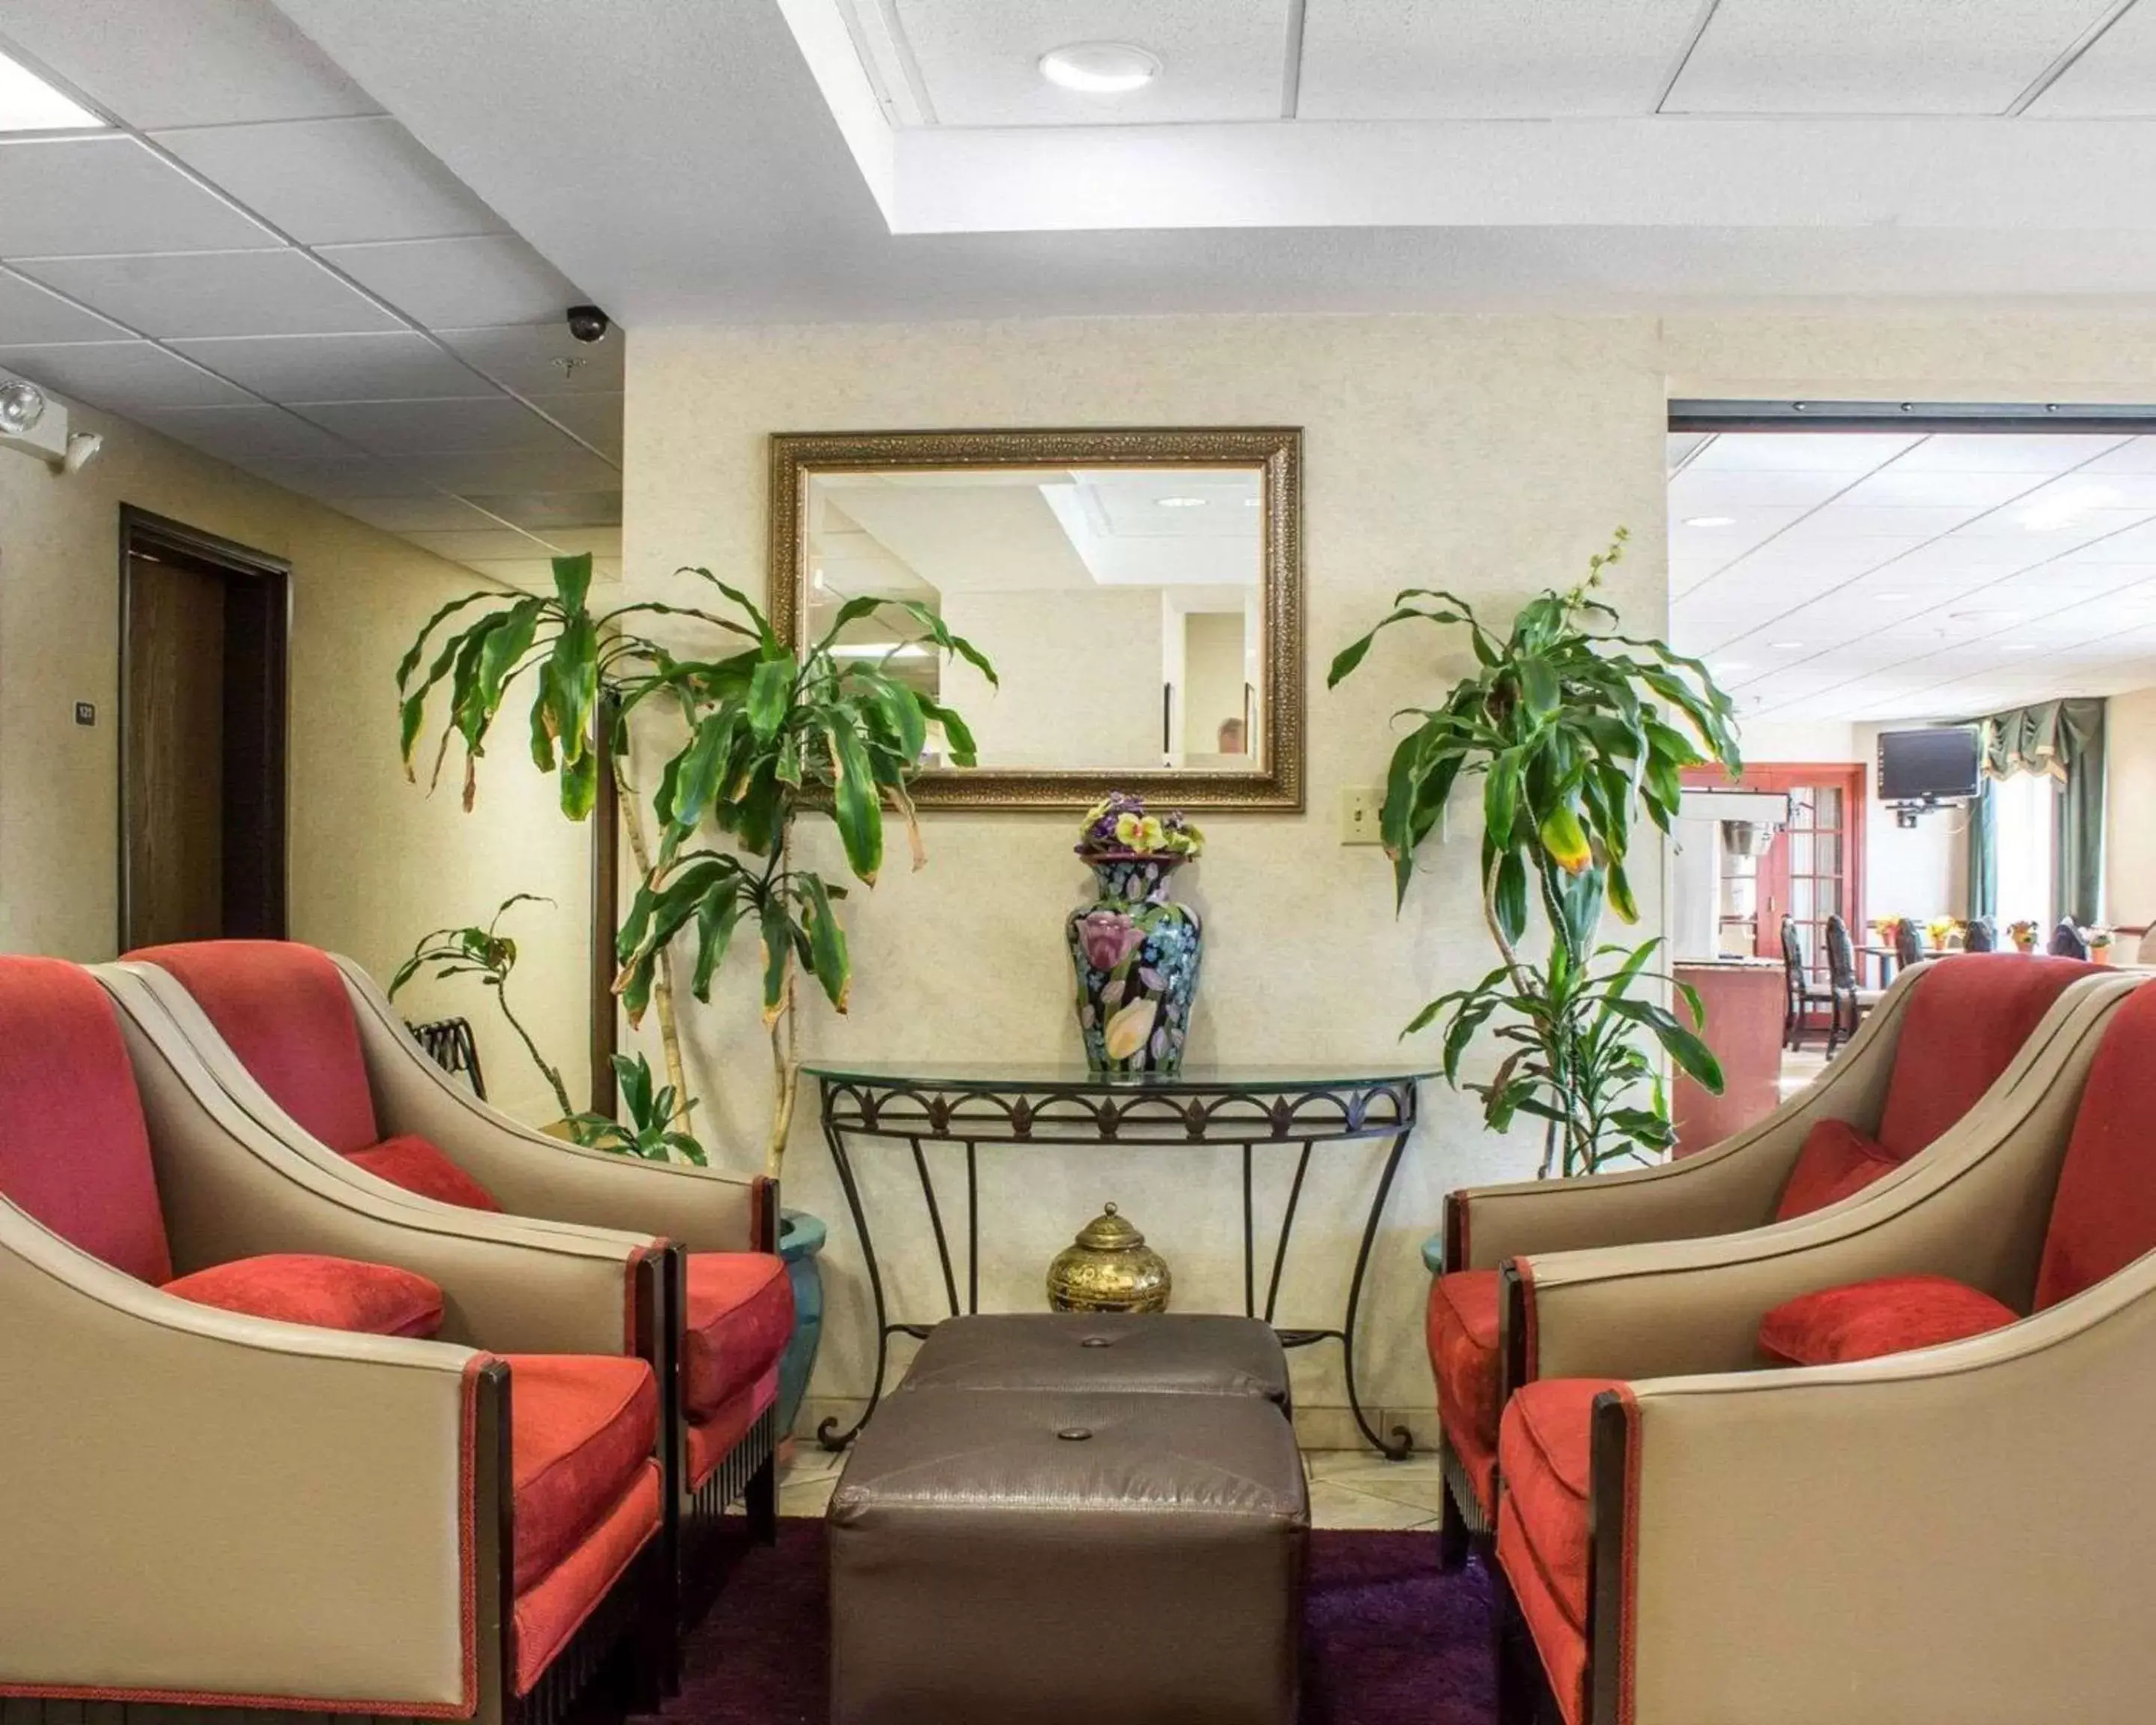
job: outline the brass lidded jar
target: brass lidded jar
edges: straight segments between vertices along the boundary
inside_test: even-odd
[[[1147,1247],[1144,1235],[1109,1204],[1051,1263],[1045,1280],[1050,1305],[1055,1311],[1091,1312],[1159,1312],[1168,1309],[1172,1286],[1170,1269],[1160,1255]]]

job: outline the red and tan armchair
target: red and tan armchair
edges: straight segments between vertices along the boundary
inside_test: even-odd
[[[793,1332],[793,1293],[775,1248],[778,1224],[775,1182],[585,1149],[532,1131],[488,1106],[428,1058],[372,980],[354,963],[295,942],[230,941],[152,948],[131,954],[123,967],[144,980],[236,1103],[280,1140],[341,1172],[357,1168],[406,1190],[446,1204],[660,1237],[675,1245],[669,1291],[674,1440],[680,1444],[683,1560],[704,1544],[732,1502],[746,1497],[752,1530],[767,1541],[775,1533],[777,1362]]]
[[[2156,1680],[2146,1580],[2156,1557],[2156,1501],[2146,1489],[2156,1387],[2156,994],[2129,976],[2095,991],[2020,1076],[1877,1196],[1768,1231],[1551,1259],[1537,1282],[1542,1378],[1519,1390],[1503,1414],[1499,1563],[1512,1596],[1500,1605],[1540,1657],[1525,1673],[1507,1670],[1502,1717],[1527,1718],[1546,1681],[1568,1725],[2020,1725],[2038,1720],[2118,1725],[2148,1719]]]
[[[2067,1021],[2066,990],[2110,973],[2065,959],[1970,955],[1905,972],[1822,1076],[1755,1126],[1701,1153],[1648,1168],[1569,1180],[1530,1182],[1452,1192],[1445,1204],[1445,1271],[1433,1279],[1425,1325],[1445,1441],[1445,1499],[1441,1562],[1452,1568],[1465,1560],[1471,1537],[1496,1531],[1499,1415],[1516,1388],[1532,1375],[1538,1289],[1549,1254],[1730,1234],[1782,1224],[1890,1183],[1994,1088],[2012,1078]]]
[[[289,1153],[226,1099],[152,1003],[58,960],[0,958],[0,1697],[126,1703],[139,1715],[202,1721],[209,1709],[270,1707],[322,1721],[335,1712],[539,1724],[558,1718],[608,1656],[629,1658],[648,1692],[670,1659],[675,1579],[665,1558],[656,1356],[665,1293],[658,1259],[629,1235],[537,1230],[502,1217],[430,1219]]]

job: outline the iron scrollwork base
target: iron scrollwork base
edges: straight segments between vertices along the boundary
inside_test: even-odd
[[[821,1122],[866,1266],[877,1336],[875,1373],[865,1409],[850,1426],[830,1416],[819,1425],[817,1440],[827,1450],[843,1450],[872,1418],[884,1393],[892,1337],[926,1337],[933,1324],[892,1317],[850,1147],[855,1137],[906,1144],[919,1183],[951,1317],[978,1312],[979,1149],[986,1144],[1024,1148],[1096,1146],[1240,1148],[1245,1313],[1272,1325],[1284,1348],[1339,1343],[1350,1410],[1364,1440],[1389,1460],[1404,1460],[1414,1449],[1411,1432],[1398,1425],[1382,1435],[1368,1419],[1358,1392],[1355,1337],[1364,1284],[1380,1221],[1417,1116],[1416,1075],[1350,1080],[1194,1081],[1168,1087],[1132,1087],[1106,1081],[964,1081],[819,1072]],[[1343,1318],[1338,1327],[1286,1327],[1276,1322],[1279,1294],[1312,1154],[1320,1144],[1389,1140],[1357,1250]],[[1255,1168],[1256,1151],[1270,1147],[1293,1153],[1294,1168],[1260,1303]],[[952,1243],[925,1144],[962,1145],[965,1158],[965,1296],[962,1305]]]

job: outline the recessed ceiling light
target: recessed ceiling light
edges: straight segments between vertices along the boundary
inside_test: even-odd
[[[1784,640],[1768,643],[1769,650],[1780,651],[1789,651],[1802,649],[1805,644],[1797,640]]]
[[[1126,43],[1095,41],[1068,44],[1044,54],[1038,64],[1042,75],[1051,83],[1065,89],[1088,94],[1109,95],[1129,93],[1152,81],[1162,69],[1162,59],[1147,49]]]
[[[1715,672],[1724,675],[1746,670],[1751,668],[1750,663],[1746,661],[1720,661],[1710,667]]]
[[[1256,508],[1260,506],[1260,500],[1253,496],[1245,496],[1241,500],[1244,507]]]
[[[1984,608],[1957,611],[1948,614],[1948,621],[1959,622],[2011,621],[2020,614],[2015,610]]]
[[[1684,519],[1683,526],[1696,528],[1717,528],[1736,525],[1736,518],[1726,516],[1702,516]]]
[[[1203,497],[1187,495],[1171,495],[1156,500],[1158,506],[1173,509],[1181,509],[1206,506],[1208,500]]]
[[[0,54],[0,133],[66,130],[105,129],[105,123],[13,59]]]

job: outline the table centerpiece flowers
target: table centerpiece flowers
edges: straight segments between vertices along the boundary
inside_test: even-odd
[[[1132,1075],[1177,1070],[1183,1057],[1201,957],[1202,924],[1197,911],[1168,897],[1169,878],[1177,868],[1203,853],[1204,835],[1180,811],[1154,816],[1135,793],[1116,792],[1095,805],[1084,818],[1075,852],[1094,871],[1096,898],[1071,912],[1065,927],[1076,980],[1076,1012],[1088,1063],[1096,1071]]]

